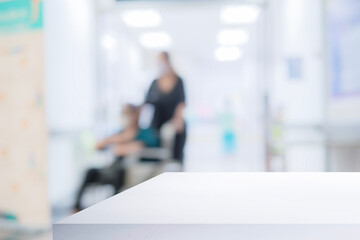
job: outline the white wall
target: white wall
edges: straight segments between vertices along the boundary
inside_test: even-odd
[[[288,124],[297,124],[301,125],[310,124],[321,124],[324,120],[324,81],[323,64],[322,7],[321,0],[274,0],[276,1],[268,1],[273,4],[272,9],[277,13],[273,15],[274,23],[273,36],[273,42],[275,46],[275,51],[274,59],[276,63],[275,68],[275,77],[273,83],[272,90],[274,105],[279,106],[283,106],[285,111],[285,122]],[[303,78],[291,80],[288,76],[286,59],[292,57],[301,58],[303,62]]]
[[[94,56],[94,31],[95,25],[93,7],[93,1],[89,0],[79,0],[75,1],[67,0],[47,0],[45,4],[44,16],[45,20],[46,58],[47,100],[47,113],[48,123],[51,131],[70,131],[92,127],[94,95],[93,97],[95,71]]]
[[[53,204],[65,201],[72,201],[72,197],[80,177],[79,170],[79,149],[78,144],[82,132],[88,130],[93,126],[94,116],[94,96],[96,68],[95,63],[95,18],[93,0],[46,0],[44,12],[46,55],[46,84],[47,122],[50,132],[48,155],[49,183],[50,199]]]
[[[326,28],[327,32],[327,51],[328,55],[327,70],[329,84],[328,93],[328,120],[329,125],[342,128],[351,127],[359,127],[360,117],[360,95],[358,94],[360,73],[358,66],[360,55],[359,41],[360,39],[360,29],[359,22],[355,20],[359,15],[359,1],[326,1],[326,18],[328,19]],[[359,139],[358,131],[355,129],[354,139]],[[335,35],[335,31],[341,31],[341,33]],[[344,25],[339,27],[339,24]],[[337,55],[336,60],[334,55]]]
[[[285,157],[289,171],[321,171],[325,170],[325,149],[322,142],[323,138],[322,134],[315,128],[324,124],[325,110],[325,86],[324,71],[323,30],[322,26],[323,8],[321,0],[271,0],[269,3],[270,18],[272,22],[272,26],[270,39],[273,49],[272,64],[272,68],[273,77],[270,81],[271,109],[274,115],[282,108],[282,122],[284,126],[291,126],[284,129],[285,147]],[[287,58],[298,58],[302,59],[303,65],[303,76],[299,79],[290,79],[288,75]],[[297,133],[300,127],[310,132],[309,136],[304,138]]]
[[[329,101],[328,113],[329,123],[329,124],[337,126],[346,125],[358,126],[360,121],[360,98],[358,97],[343,97],[345,98],[340,98],[335,100],[333,99]]]

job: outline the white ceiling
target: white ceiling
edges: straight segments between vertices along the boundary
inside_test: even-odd
[[[176,52],[180,52],[200,61],[208,61],[214,58],[214,51],[218,46],[216,39],[216,35],[219,30],[226,28],[233,28],[240,27],[248,29],[251,35],[250,40],[254,39],[255,30],[253,25],[225,25],[221,23],[219,18],[221,6],[230,4],[234,4],[234,1],[216,1],[198,2],[156,2],[146,3],[128,2],[126,3],[122,2],[103,9],[99,13],[106,18],[106,24],[119,33],[124,34],[124,31],[137,42],[140,34],[147,31],[164,31],[170,34],[173,40],[173,45],[171,50],[176,50]],[[161,26],[153,28],[139,29],[126,27],[121,17],[121,13],[126,9],[132,8],[156,8],[162,16],[163,20]],[[263,2],[263,0],[251,1],[254,2]],[[248,46],[244,46],[245,51]]]

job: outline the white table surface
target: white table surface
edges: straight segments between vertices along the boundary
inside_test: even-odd
[[[268,239],[324,239],[360,239],[360,174],[356,173],[165,173],[65,219],[54,225],[54,240],[109,239],[168,239]]]

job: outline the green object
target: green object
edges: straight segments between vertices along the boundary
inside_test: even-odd
[[[8,1],[0,1],[0,34],[18,32],[29,30],[43,29],[43,0],[10,0]]]

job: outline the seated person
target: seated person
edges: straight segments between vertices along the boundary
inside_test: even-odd
[[[81,200],[83,194],[86,188],[92,183],[103,183],[112,185],[114,188],[114,194],[118,193],[124,185],[126,172],[122,163],[123,157],[141,150],[144,146],[151,147],[155,147],[159,146],[159,138],[157,134],[150,126],[152,111],[151,106],[138,107],[128,104],[123,107],[122,113],[124,120],[124,129],[119,133],[106,138],[97,144],[96,149],[101,150],[111,146],[116,158],[111,166],[99,169],[95,168],[89,169],[87,172],[84,180],[77,195],[76,202],[74,208],[75,212],[82,209]]]
[[[123,112],[125,122],[127,127],[121,132],[105,139],[97,144],[97,149],[100,150],[105,149],[107,146],[112,145],[114,153],[117,157],[125,156],[140,150],[145,146],[148,147],[159,147],[159,137],[157,132],[151,127],[151,123],[153,118],[154,112],[154,107],[150,104],[146,104],[141,107],[136,107],[129,104],[124,107]]]

